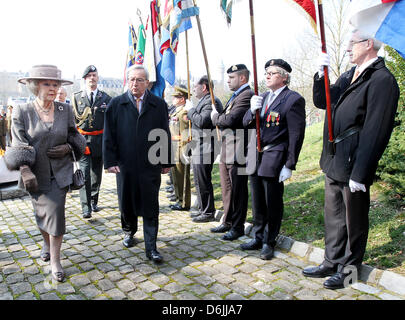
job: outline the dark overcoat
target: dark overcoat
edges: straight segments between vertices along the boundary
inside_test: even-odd
[[[171,137],[168,125],[167,103],[147,90],[145,94],[140,115],[130,99],[127,92],[111,100],[105,113],[105,119],[103,141],[103,151],[104,165],[106,169],[115,166],[119,166],[120,170],[117,177],[121,182],[117,184],[118,198],[121,211],[150,218],[158,216],[159,212],[158,196],[161,180],[161,171],[163,167],[171,167]],[[148,137],[153,129],[160,129],[161,140],[148,141]],[[152,154],[162,157],[156,164],[149,154],[150,149]],[[157,153],[153,150],[162,151]]]
[[[227,103],[222,113],[219,113],[213,116],[213,125],[221,129],[221,136],[222,142],[220,159],[221,163],[232,164],[243,166],[246,164],[246,151],[248,143],[248,132],[243,125],[243,118],[250,105],[250,100],[254,93],[248,85],[231,101]]]
[[[259,156],[257,150],[256,140],[254,134],[250,140],[248,148],[248,165],[247,172],[250,174],[257,173],[258,176],[271,177],[278,177],[282,168],[284,165],[291,170],[295,170],[296,165],[302,146],[304,138],[306,122],[305,121],[305,100],[300,94],[285,87],[282,91],[276,98],[260,120],[260,125],[261,147],[263,148],[270,144],[276,144],[275,146],[264,152]],[[245,114],[243,121],[245,127],[255,128],[255,117],[249,109]],[[269,117],[270,112],[278,113],[280,118]],[[268,92],[263,95],[263,104],[266,103]],[[252,172],[248,169],[255,168],[252,162],[257,162],[256,170]],[[270,119],[270,122],[266,121]]]
[[[79,113],[79,115],[83,114],[86,107],[90,107],[91,113],[84,122],[79,125],[78,127],[86,132],[90,132],[103,130],[104,124],[104,115],[107,106],[111,99],[111,97],[106,93],[104,91],[98,90],[92,106],[88,98],[86,91],[85,90],[74,93],[72,99],[72,105],[75,111]],[[87,141],[87,145],[90,149],[91,154],[95,157],[102,157],[102,133],[97,135],[84,135]],[[76,118],[76,122],[78,125],[78,121]]]
[[[393,127],[399,96],[399,88],[394,77],[385,66],[384,59],[380,57],[366,69],[351,85],[355,67],[341,75],[336,82],[330,87],[332,107],[332,122],[334,139],[349,128],[357,126],[361,128],[360,132],[354,134],[335,145],[336,150],[334,156],[327,152],[328,134],[328,126],[326,114],[324,128],[323,149],[320,161],[320,166],[325,174],[336,181],[348,183],[349,179],[364,184],[371,185],[375,174],[378,163],[388,143]],[[326,108],[324,84],[324,78],[319,78],[317,73],[314,78],[313,97],[315,106],[322,109]]]

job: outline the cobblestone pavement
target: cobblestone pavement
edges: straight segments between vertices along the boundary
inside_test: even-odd
[[[312,279],[301,276],[302,269],[310,264],[292,250],[286,251],[279,248],[271,261],[260,260],[258,251],[246,252],[239,250],[238,246],[249,239],[245,236],[233,242],[220,240],[220,235],[210,233],[209,228],[216,226],[217,222],[198,224],[192,222],[188,212],[171,211],[163,190],[165,175],[162,180],[160,226],[157,247],[164,258],[164,263],[156,266],[145,257],[141,217],[136,237],[139,243],[129,250],[122,245],[123,234],[121,230],[114,175],[104,174],[99,204],[102,210],[94,214],[90,220],[82,219],[78,191],[68,194],[66,207],[67,233],[64,238],[62,249],[62,264],[68,279],[60,285],[51,280],[49,264],[39,259],[42,242],[42,237],[36,225],[29,196],[0,201],[0,300],[29,300],[33,299],[54,300],[97,300],[108,299],[119,300],[126,299],[187,300],[191,299],[214,300],[296,300],[356,300],[405,299],[405,294],[390,291],[381,286],[363,282],[335,291],[324,289],[322,285],[324,279]]]

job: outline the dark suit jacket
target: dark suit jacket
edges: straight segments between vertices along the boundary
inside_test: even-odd
[[[90,107],[92,112],[91,113],[91,117],[89,117],[78,127],[87,132],[98,131],[104,129],[104,114],[108,103],[110,102],[111,98],[108,94],[100,90],[98,90],[97,94],[94,101],[93,105],[91,106],[85,90],[74,93],[72,99],[72,107],[76,109],[81,115],[86,107]],[[102,157],[102,135],[85,135],[87,145],[90,149],[92,155],[96,157]],[[76,122],[78,125],[78,121],[76,118]]]
[[[263,148],[267,145],[275,143],[278,144],[269,150],[264,152],[258,158],[255,135],[253,135],[249,143],[248,162],[248,169],[255,168],[252,163],[257,161],[257,170],[253,172],[247,169],[249,174],[257,173],[259,176],[270,177],[278,177],[282,168],[284,165],[291,170],[295,170],[296,165],[303,142],[304,138],[306,122],[305,121],[305,99],[298,93],[289,89],[286,87],[276,98],[271,105],[260,122],[261,147]],[[245,127],[255,128],[255,116],[249,109],[245,114],[243,121]],[[280,114],[279,125],[277,125],[267,127],[267,118],[270,112],[276,112]],[[269,92],[267,92],[263,95],[263,103],[266,103],[266,98]]]
[[[324,173],[334,180],[348,183],[350,179],[360,183],[371,185],[373,180],[378,163],[388,143],[393,127],[399,96],[399,89],[395,78],[385,66],[383,58],[379,58],[366,69],[353,84],[350,84],[355,68],[353,68],[340,76],[336,83],[330,86],[332,107],[333,134],[335,139],[341,133],[354,126],[361,126],[361,131],[336,144],[336,152],[334,156],[327,154],[328,132],[327,118],[325,115],[324,138],[324,144],[320,164]],[[326,108],[324,84],[324,79],[316,74],[314,78],[313,97],[315,106],[322,109]]]
[[[243,116],[250,107],[250,100],[254,93],[249,87],[246,87],[230,102],[226,105],[223,112],[215,115],[212,120],[214,126],[218,126],[221,130],[222,143],[221,148],[221,157],[220,159],[221,163],[232,164],[237,164],[243,166],[246,164],[246,151],[248,143],[248,130],[243,125]]]
[[[104,167],[108,168],[119,165],[121,182],[118,186],[118,195],[121,210],[140,216],[154,217],[158,215],[159,209],[158,196],[161,178],[161,167],[171,167],[171,137],[168,125],[167,103],[147,90],[145,94],[140,115],[130,99],[127,92],[111,100],[105,113],[105,126],[103,138],[103,149]],[[156,141],[148,135],[157,133],[159,137]],[[162,158],[156,160],[152,159],[154,155]]]

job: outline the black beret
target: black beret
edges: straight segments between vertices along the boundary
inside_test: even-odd
[[[97,68],[93,65],[91,65],[87,67],[84,72],[82,78],[84,78],[89,74],[87,73],[93,72],[97,72]]]
[[[238,64],[231,66],[227,71],[228,74],[239,71],[243,70],[247,70],[247,69],[246,65],[242,64]]]
[[[270,66],[277,66],[282,68],[288,72],[289,73],[291,73],[292,69],[290,65],[285,61],[282,59],[272,59],[265,63],[265,69],[266,69]]]

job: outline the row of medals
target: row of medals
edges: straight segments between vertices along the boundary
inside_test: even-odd
[[[278,126],[279,125],[280,115],[278,112],[271,111],[267,117],[266,118],[266,127],[274,126]]]

